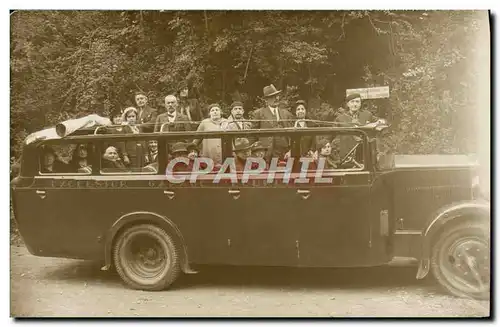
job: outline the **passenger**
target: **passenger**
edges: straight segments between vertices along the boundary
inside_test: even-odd
[[[297,100],[295,104],[295,114],[296,118],[295,127],[300,128],[304,128],[313,127],[314,124],[306,121],[307,115],[306,104],[304,100]],[[312,157],[316,147],[316,137],[311,135],[306,135],[301,137],[300,148],[300,155],[303,157]]]
[[[189,160],[189,165],[188,165],[190,169],[188,170],[192,171],[193,168],[195,163],[195,159],[199,157],[199,151],[198,147],[194,144],[192,143],[188,143],[190,144],[187,144],[188,155],[187,156]],[[200,162],[200,169],[206,169],[207,165],[205,162]]]
[[[188,158],[188,151],[187,144],[183,142],[177,142],[172,145],[170,152],[172,155],[172,160],[176,160],[176,161],[183,158]],[[185,163],[181,161],[175,163],[173,167],[170,167],[167,164],[167,170],[170,168],[172,169],[172,172],[186,172],[191,171],[188,164]]]
[[[113,146],[109,146],[103,155],[102,168],[105,169],[117,169],[121,170],[126,168],[124,164],[118,155],[117,149]]]
[[[135,93],[135,101],[138,109],[137,116],[137,122],[140,126],[141,132],[149,133],[154,131],[154,126],[157,116],[157,110],[148,105],[148,98],[145,92],[140,91]]]
[[[264,146],[262,144],[260,141],[257,141],[252,144],[251,152],[252,151],[251,157],[254,158],[259,158],[264,160],[265,162],[265,157],[267,150],[268,149]],[[265,169],[269,169],[269,165],[266,161],[266,165]]]
[[[165,104],[166,112],[161,114],[157,116],[155,125],[154,132],[160,132],[161,128],[163,124],[168,123],[164,128],[162,132],[177,131],[191,131],[191,126],[189,122],[189,118],[185,115],[178,112],[178,102],[177,98],[173,95],[167,95],[165,98]]]
[[[157,140],[149,140],[148,143],[148,154],[147,152],[145,161],[147,165],[157,162],[158,150],[158,144]]]
[[[272,84],[263,88],[263,96],[266,103],[265,107],[258,109],[253,113],[253,117],[256,121],[253,126],[253,128],[257,129],[280,128],[293,127],[293,115],[287,110],[283,108],[279,108],[279,95],[282,91],[277,89]],[[289,137],[275,137],[269,136],[271,137],[261,137],[260,140],[268,149],[265,160],[270,161],[272,157],[277,157],[283,160],[290,149],[290,141]]]
[[[348,110],[341,114],[336,118],[336,122],[342,123],[347,126],[362,126],[376,121],[377,120],[371,112],[367,110],[361,110],[362,101],[360,93],[355,93],[346,97],[345,102]]]
[[[56,154],[53,148],[46,146],[43,151],[43,163],[41,168],[41,172],[44,173],[64,173],[68,172],[68,165],[59,159]]]
[[[359,93],[355,93],[346,97],[345,103],[348,109],[342,114],[337,117],[335,121],[341,126],[354,127],[358,126],[362,126],[376,121],[377,119],[370,111],[361,109],[362,102],[361,97]],[[358,136],[346,135],[342,135],[337,138],[340,139],[339,152],[340,150],[340,156],[343,157],[349,153],[354,146],[362,140]]]
[[[120,142],[120,151],[123,158],[123,163],[128,167],[141,167],[145,166],[145,145],[144,141],[129,140],[131,141]],[[123,133],[128,134],[136,134],[140,133],[140,129],[136,126],[137,116],[137,110],[133,107],[129,107],[124,110],[123,117],[122,115],[124,123],[123,128]]]
[[[242,171],[244,170],[247,158],[251,157],[252,153],[251,148],[252,150],[252,146],[248,140],[249,139],[243,138],[237,138],[234,142],[233,149],[235,161],[236,170],[238,171]]]
[[[314,162],[309,164],[310,170],[315,170],[319,168],[319,161],[323,160],[325,161],[323,169],[338,169],[339,159],[336,152],[332,147],[332,143],[327,139],[320,139],[317,144],[317,152]]]
[[[221,108],[219,104],[211,104],[209,107],[209,117],[203,120],[198,127],[197,131],[203,132],[206,131],[223,131],[222,125],[227,123],[227,120],[221,116]],[[220,138],[210,139],[206,138],[202,140],[198,139],[192,142],[198,146],[201,141],[201,156],[204,157],[209,158],[216,164],[222,163],[222,146]]]
[[[258,141],[254,143],[253,142],[251,150],[252,152],[252,157],[256,158],[260,158],[264,159],[267,151],[267,147],[263,146],[262,142]]]
[[[92,166],[89,157],[92,157],[92,155],[89,155],[88,146],[85,144],[78,144],[73,151],[71,159],[69,163],[69,169],[71,172],[90,173],[92,172]]]
[[[123,123],[122,118],[122,112],[118,110],[114,110],[116,111],[111,112],[110,117],[113,124],[113,125],[117,125],[117,126],[122,124]]]
[[[178,87],[179,111],[182,114],[187,116],[190,121],[200,122],[203,118],[203,114],[200,106],[197,99],[189,95],[189,89],[188,84],[183,80]]]
[[[243,103],[239,101],[236,101],[231,104],[231,112],[230,116],[223,125],[222,128],[225,130],[246,130],[252,128],[252,124],[248,121],[244,121],[244,112]]]

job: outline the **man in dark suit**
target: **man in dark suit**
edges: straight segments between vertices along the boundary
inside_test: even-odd
[[[282,90],[277,90],[273,84],[263,87],[263,96],[266,103],[266,107],[258,109],[253,113],[253,118],[255,121],[253,127],[255,129],[283,128],[294,126],[294,116],[287,110],[278,106],[279,102],[279,95]],[[290,145],[290,141],[288,137],[261,137],[260,140],[263,146],[267,148],[266,160],[269,160],[274,157],[282,159],[289,150]]]
[[[156,123],[155,122],[154,132],[164,132],[188,131],[192,130],[188,117],[178,112],[178,105],[177,98],[173,95],[167,95],[165,98],[165,102],[166,112],[157,116]],[[175,142],[187,142],[187,139],[178,139],[168,143],[167,148],[169,155],[171,155],[170,150]],[[164,123],[168,123],[163,127],[163,131],[161,128]]]
[[[345,102],[348,110],[338,115],[335,121],[339,123],[337,126],[353,127],[365,125],[376,121],[377,119],[372,113],[367,110],[361,110],[361,95],[358,93],[348,95]],[[343,158],[361,140],[359,137],[355,136],[344,135],[337,137],[339,142],[339,155]],[[361,156],[362,152],[361,146],[356,153],[357,157]]]
[[[148,99],[147,95],[143,92],[135,92],[135,101],[137,105],[138,112],[137,117],[137,123],[140,127],[141,132],[145,132],[148,133],[153,132],[154,128],[154,124],[158,114],[156,109],[149,106],[148,103]]]
[[[177,111],[178,105],[177,98],[173,95],[167,95],[165,98],[165,102],[166,112],[157,116],[156,121],[154,128],[154,132],[160,132],[161,126],[165,123],[169,124],[165,125],[162,132],[175,131],[190,131],[191,127],[187,116],[182,114]]]

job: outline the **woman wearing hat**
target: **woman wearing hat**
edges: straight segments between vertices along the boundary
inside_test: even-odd
[[[69,163],[69,168],[71,172],[77,172],[92,173],[92,166],[89,158],[93,157],[92,153],[89,153],[89,145],[81,143],[76,146],[72,153],[71,159]],[[92,148],[90,145],[90,149]]]
[[[188,152],[187,157],[189,159],[189,163],[188,166],[190,171],[192,171],[193,167],[194,167],[195,161],[199,156],[199,150],[197,146],[193,143],[189,143],[188,142],[187,147]],[[204,161],[200,161],[199,166],[200,169],[206,169],[207,165]]]
[[[197,131],[223,131],[223,124],[227,123],[227,120],[221,116],[221,108],[219,104],[214,103],[209,106],[209,117],[203,120],[198,127]],[[217,139],[203,139],[202,141],[198,139],[192,142],[198,146],[201,141],[201,156],[204,157],[211,158],[215,164],[222,163],[222,149],[221,138]]]
[[[178,109],[179,109],[180,114],[188,116],[189,121],[201,121],[203,116],[199,105],[197,99],[189,97],[189,89],[188,85],[184,80],[178,85],[177,92],[178,90],[179,105]]]
[[[295,104],[295,114],[296,118],[295,125],[296,128],[304,128],[313,127],[314,124],[306,121],[307,115],[306,104],[304,100],[297,100]],[[306,135],[301,138],[300,154],[304,157],[304,156],[311,157],[316,147],[316,140],[315,136],[311,135]]]

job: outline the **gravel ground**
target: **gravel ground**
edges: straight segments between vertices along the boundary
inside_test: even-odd
[[[11,250],[11,316],[18,317],[228,317],[488,317],[490,302],[456,298],[445,293],[431,280],[415,280],[416,267],[388,267],[345,269],[297,269],[281,268],[207,267],[195,275],[183,276],[170,290],[159,292],[149,292],[137,291],[125,288],[115,271],[101,271],[98,263],[76,260],[34,257],[21,245],[12,245]]]

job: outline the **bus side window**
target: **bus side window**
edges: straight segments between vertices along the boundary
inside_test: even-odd
[[[105,174],[108,173],[128,173],[132,174],[137,173],[142,173],[153,174],[158,172],[158,141],[155,139],[150,139],[148,140],[132,140],[105,144],[101,156],[101,172]]]
[[[94,147],[92,144],[80,143],[75,144],[65,145],[45,145],[41,147],[40,158],[40,174],[92,174],[92,161],[94,154]]]

